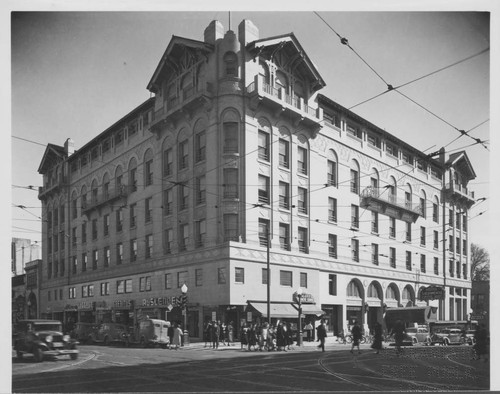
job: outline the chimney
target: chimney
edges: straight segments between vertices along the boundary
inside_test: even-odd
[[[249,43],[259,39],[259,31],[257,27],[249,20],[244,20],[240,23],[238,32],[241,45],[245,46]]]
[[[207,26],[207,27],[204,32],[204,42],[214,45],[218,39],[222,39],[224,34],[224,28],[220,21],[214,20]]]
[[[69,138],[65,141],[64,145],[64,149],[67,157],[71,156],[75,151],[74,146],[74,141],[70,138]]]

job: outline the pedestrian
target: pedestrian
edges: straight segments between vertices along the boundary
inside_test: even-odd
[[[246,323],[243,323],[240,330],[240,337],[241,349],[243,350],[248,344],[248,338],[247,333],[248,329],[246,325]]]
[[[218,322],[220,329],[220,336],[219,338],[223,345],[224,344],[226,347],[226,326],[224,322],[221,323],[220,321]]]
[[[269,327],[267,322],[263,324],[261,330],[261,334],[260,339],[261,337],[261,341],[259,344],[259,350],[265,349],[269,350],[268,345]]]
[[[230,321],[227,327],[227,341],[229,346],[232,346],[234,341],[234,325],[233,321]]]
[[[204,347],[207,347],[207,344],[210,348],[211,339],[211,336],[212,324],[210,320],[207,320],[205,324],[204,331],[204,337],[205,343]]]
[[[283,332],[285,348],[287,350],[291,350],[290,347],[290,341],[293,339],[291,334],[290,325],[288,322],[284,322],[283,327]]]
[[[249,351],[253,350],[251,348],[253,347],[254,352],[255,351],[257,350],[256,345],[257,347],[257,339],[256,326],[255,324],[251,324],[249,329],[248,332],[248,351]]]
[[[393,329],[393,330],[395,341],[396,350],[398,354],[401,353],[402,349],[402,345],[405,335],[406,332],[404,323],[400,320],[398,319]]]
[[[212,330],[211,334],[212,344],[213,349],[218,349],[219,343],[220,332],[220,328],[217,322],[213,320],[212,325]]]
[[[361,338],[362,338],[361,328],[355,319],[353,326],[351,330],[352,340],[353,338],[352,346],[350,351],[352,354],[355,346],[358,350],[358,354],[361,354],[360,349],[359,347]]]
[[[277,326],[276,331],[276,338],[277,350],[279,351],[283,350],[286,351],[285,335],[283,327],[283,323],[280,321]]]
[[[376,322],[374,328],[374,333],[373,342],[371,346],[372,349],[376,350],[375,354],[379,354],[379,353],[382,348],[382,325],[378,322]]]
[[[169,343],[168,348],[170,349],[172,348],[174,332],[174,328],[168,320],[167,322],[167,335],[169,339]]]
[[[275,349],[276,341],[276,334],[275,329],[273,325],[269,324],[268,334],[268,338],[267,345],[268,351],[271,351]]]
[[[173,342],[172,342],[175,347],[175,350],[179,350],[178,349],[181,343],[182,331],[178,324],[175,324],[173,331]]]
[[[484,324],[481,324],[476,330],[475,337],[474,335],[475,340],[474,349],[476,353],[478,361],[482,356],[485,363],[487,361],[488,351],[488,334]]]
[[[310,321],[309,321],[304,328],[306,330],[307,336],[307,341],[310,342],[311,342],[312,338],[312,333],[313,327]]]
[[[323,319],[321,319],[320,323],[316,329],[317,333],[317,341],[318,341],[321,343],[316,347],[321,348],[322,352],[326,351],[325,350],[325,340],[327,336],[326,328]]]

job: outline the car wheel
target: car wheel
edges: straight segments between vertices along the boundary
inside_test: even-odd
[[[43,351],[39,348],[35,348],[34,353],[34,355],[36,362],[42,362],[43,360]]]
[[[444,346],[448,346],[449,344],[449,340],[448,339],[444,339],[443,344]]]
[[[76,360],[78,357],[78,353],[73,353],[75,354],[70,354],[71,361],[72,360]]]
[[[418,343],[418,339],[415,337],[413,337],[412,340],[413,345],[417,344]]]

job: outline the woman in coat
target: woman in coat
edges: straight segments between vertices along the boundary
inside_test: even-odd
[[[375,354],[379,354],[379,352],[382,348],[382,327],[380,323],[376,321],[374,328],[374,334],[373,343],[371,347],[375,350],[376,350]]]
[[[287,351],[286,350],[285,345],[286,347],[285,339],[285,335],[282,322],[280,322],[277,327],[276,330],[276,341],[277,349],[278,351],[283,350]]]
[[[173,345],[174,345],[176,350],[178,350],[178,349],[181,344],[182,331],[180,327],[176,324],[174,325],[173,334]]]

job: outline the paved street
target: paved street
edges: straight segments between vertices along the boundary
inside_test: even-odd
[[[61,359],[36,363],[27,355],[21,362],[13,357],[13,392],[228,392],[355,391],[390,391],[485,390],[489,389],[489,363],[470,359],[471,351],[469,346],[432,347],[418,346],[406,348],[403,355],[397,356],[392,346],[377,355],[367,345],[363,345],[361,354],[351,354],[349,345],[328,343],[326,352],[317,351],[314,343],[307,343],[304,347],[285,352],[250,352],[241,350],[239,344],[231,347],[221,346],[218,351],[206,348],[198,342],[180,350],[150,349],[95,346],[80,346],[81,353],[78,360]]]

